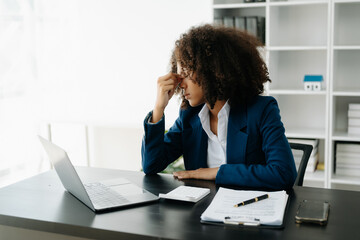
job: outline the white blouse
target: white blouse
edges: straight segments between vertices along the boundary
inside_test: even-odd
[[[227,138],[228,122],[230,110],[230,106],[227,101],[219,112],[218,117],[217,136],[211,131],[210,126],[210,112],[206,104],[202,108],[198,115],[200,119],[202,126],[204,130],[208,136],[207,162],[209,168],[214,168],[226,163],[226,152]]]

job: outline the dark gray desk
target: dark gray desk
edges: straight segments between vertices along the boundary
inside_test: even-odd
[[[84,180],[97,180],[118,177],[124,177],[156,194],[169,191],[180,185],[207,187],[211,189],[211,194],[196,204],[165,200],[132,208],[128,208],[113,212],[98,214],[94,213],[64,190],[55,172],[50,171],[4,188],[0,189],[0,225],[36,230],[86,238],[107,239],[145,239],[149,238],[166,239],[253,239],[327,239],[360,239],[360,206],[360,192],[311,188],[305,187],[295,187],[291,197],[290,204],[284,220],[285,228],[280,230],[249,227],[217,226],[200,224],[200,216],[210,203],[216,192],[216,187],[213,182],[197,180],[178,181],[170,175],[145,176],[142,172],[137,172],[90,168],[78,168],[79,173]],[[331,205],[329,222],[327,226],[297,225],[294,221],[294,217],[298,203],[304,199],[328,200]]]

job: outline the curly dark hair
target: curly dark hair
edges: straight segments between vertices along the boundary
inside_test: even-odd
[[[263,46],[261,42],[253,36],[244,31],[225,27],[207,24],[202,26],[193,27],[186,33],[182,34],[180,38],[175,43],[175,47],[172,54],[171,61],[171,71],[177,73],[177,63],[180,64],[182,72],[188,75],[193,73],[196,74],[196,79],[191,79],[203,88],[205,101],[213,108],[216,100],[229,100],[229,104],[233,106],[238,105],[264,92],[264,82],[270,81],[267,67],[260,54],[257,48]],[[187,100],[183,97],[182,108],[186,108],[189,104]],[[181,94],[181,89],[177,88],[176,93]]]

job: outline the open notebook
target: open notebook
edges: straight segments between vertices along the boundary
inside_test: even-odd
[[[228,223],[238,225],[260,226],[258,225],[276,226],[281,227],[283,224],[283,219],[287,203],[288,197],[285,191],[268,192],[258,191],[235,190],[223,188],[219,188],[218,192],[211,203],[201,216],[201,223]],[[269,194],[269,198],[243,206],[237,207],[233,206],[239,203],[262,195],[265,194]]]

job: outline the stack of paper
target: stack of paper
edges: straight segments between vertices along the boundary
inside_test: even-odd
[[[247,222],[251,224],[257,222],[262,225],[281,226],[282,224],[288,197],[285,191],[270,192],[256,191],[233,190],[220,187],[216,195],[211,203],[201,216],[202,222],[208,222],[225,223],[228,218],[234,223],[246,225]],[[269,194],[269,198],[243,206],[235,207],[234,205],[247,200],[263,195],[264,194]]]
[[[160,192],[159,197],[162,198],[176,200],[193,202],[197,202],[210,193],[210,189],[208,188],[193,187],[187,186],[180,186],[166,194],[161,194]]]
[[[319,161],[319,157],[318,150],[319,140],[317,139],[290,139],[289,137],[288,141],[294,143],[305,144],[314,146],[313,147],[313,149],[307,164],[306,172],[314,172]],[[292,149],[293,154],[296,166],[297,170],[299,166],[304,152],[300,150]]]
[[[360,177],[360,144],[352,143],[354,144],[346,143],[337,143],[336,146],[336,175],[351,176],[353,176]]]
[[[349,104],[348,117],[348,134],[355,135],[360,135],[360,104],[352,103]]]

